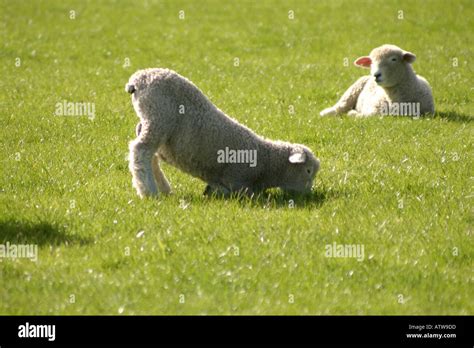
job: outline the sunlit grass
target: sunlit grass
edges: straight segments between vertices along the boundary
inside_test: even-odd
[[[151,1],[1,1],[1,110],[0,243],[33,243],[39,246],[39,261],[3,259],[0,265],[0,314],[472,314],[473,136],[472,1]],[[137,120],[123,85],[135,70],[147,67],[168,67],[193,80],[218,107],[266,137],[307,144],[321,160],[322,167],[310,196],[294,197],[274,189],[255,200],[203,198],[204,183],[167,165],[163,166],[175,193],[166,198],[139,200],[132,187],[125,157]],[[344,64],[345,58],[351,61],[383,43],[394,43],[417,54],[415,69],[432,83],[438,115],[431,118],[412,119],[397,117],[357,119],[347,117],[319,118],[319,111],[330,105],[364,71]],[[95,118],[55,116],[56,103],[65,101],[95,103]],[[325,246],[332,243],[364,245],[364,259],[325,257]],[[287,18],[290,10],[294,11],[294,20]],[[178,19],[181,9],[186,19]]]

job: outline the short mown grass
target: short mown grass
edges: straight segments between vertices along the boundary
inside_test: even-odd
[[[473,314],[473,138],[473,1],[339,1],[14,1],[0,0],[1,32],[0,66],[1,108],[0,244],[37,244],[39,249],[38,261],[5,258],[0,260],[0,314]],[[126,155],[137,120],[124,86],[133,71],[147,67],[168,67],[193,80],[218,107],[266,137],[304,143],[320,157],[322,165],[311,196],[295,197],[273,189],[254,200],[204,198],[204,183],[164,164],[174,192],[170,197],[140,200],[132,188]],[[418,55],[414,68],[431,82],[438,113],[433,117],[320,118],[319,111],[333,103],[356,78],[367,72],[353,67],[351,61],[383,43],[394,43]],[[55,116],[56,104],[63,101],[95,103],[95,118]],[[364,259],[325,257],[326,246],[334,243],[364,246]]]

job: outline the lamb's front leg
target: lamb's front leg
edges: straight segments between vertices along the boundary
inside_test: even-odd
[[[339,100],[334,106],[327,108],[320,112],[320,116],[336,115],[349,112],[354,109],[357,103],[358,98],[365,85],[370,77],[368,76],[363,76],[356,81],[351,87],[349,87]]]
[[[365,117],[367,116],[355,110],[351,110],[347,113],[349,117],[350,116],[351,116],[359,118]]]
[[[142,137],[141,136],[129,143],[129,168],[132,175],[132,183],[141,198],[148,196],[154,196],[158,194],[157,189],[153,175],[152,164],[152,158],[154,157],[156,150],[156,145],[152,142],[146,141],[146,138]]]
[[[170,185],[159,164],[159,159],[158,154],[155,154],[152,159],[152,168],[154,177],[159,191],[165,194],[169,194],[171,192],[171,188]]]

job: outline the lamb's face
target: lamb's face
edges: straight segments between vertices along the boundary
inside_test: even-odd
[[[414,62],[416,58],[414,54],[403,50],[396,46],[392,45],[384,45],[373,50],[372,51],[369,56],[359,58],[354,62],[358,66],[371,69],[371,75],[376,83],[383,88],[390,88],[399,84],[402,80],[406,78],[407,72],[411,69],[410,64]]]
[[[287,169],[285,175],[285,183],[281,189],[303,193],[307,193],[311,192],[313,181],[320,167],[320,162],[312,153],[309,149],[303,147],[300,151],[291,153],[289,156]]]

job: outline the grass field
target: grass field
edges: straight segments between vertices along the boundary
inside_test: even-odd
[[[474,314],[473,291],[473,180],[474,4],[471,0],[383,1],[16,1],[0,0],[1,119],[0,244],[38,244],[38,260],[0,258],[0,314]],[[309,197],[294,197],[274,189],[255,200],[203,198],[204,183],[168,166],[163,166],[174,191],[174,195],[141,201],[133,190],[126,155],[138,121],[123,87],[133,72],[144,67],[169,67],[192,80],[221,109],[265,137],[307,144],[321,160],[322,167]],[[377,117],[358,119],[345,116],[321,118],[318,111],[331,105],[354,80],[367,72],[353,66],[351,61],[383,43],[392,43],[417,54],[415,70],[431,82],[438,114],[429,118]],[[64,101],[95,103],[95,118],[55,116],[56,105]],[[326,244],[364,246],[364,259],[325,257]]]

